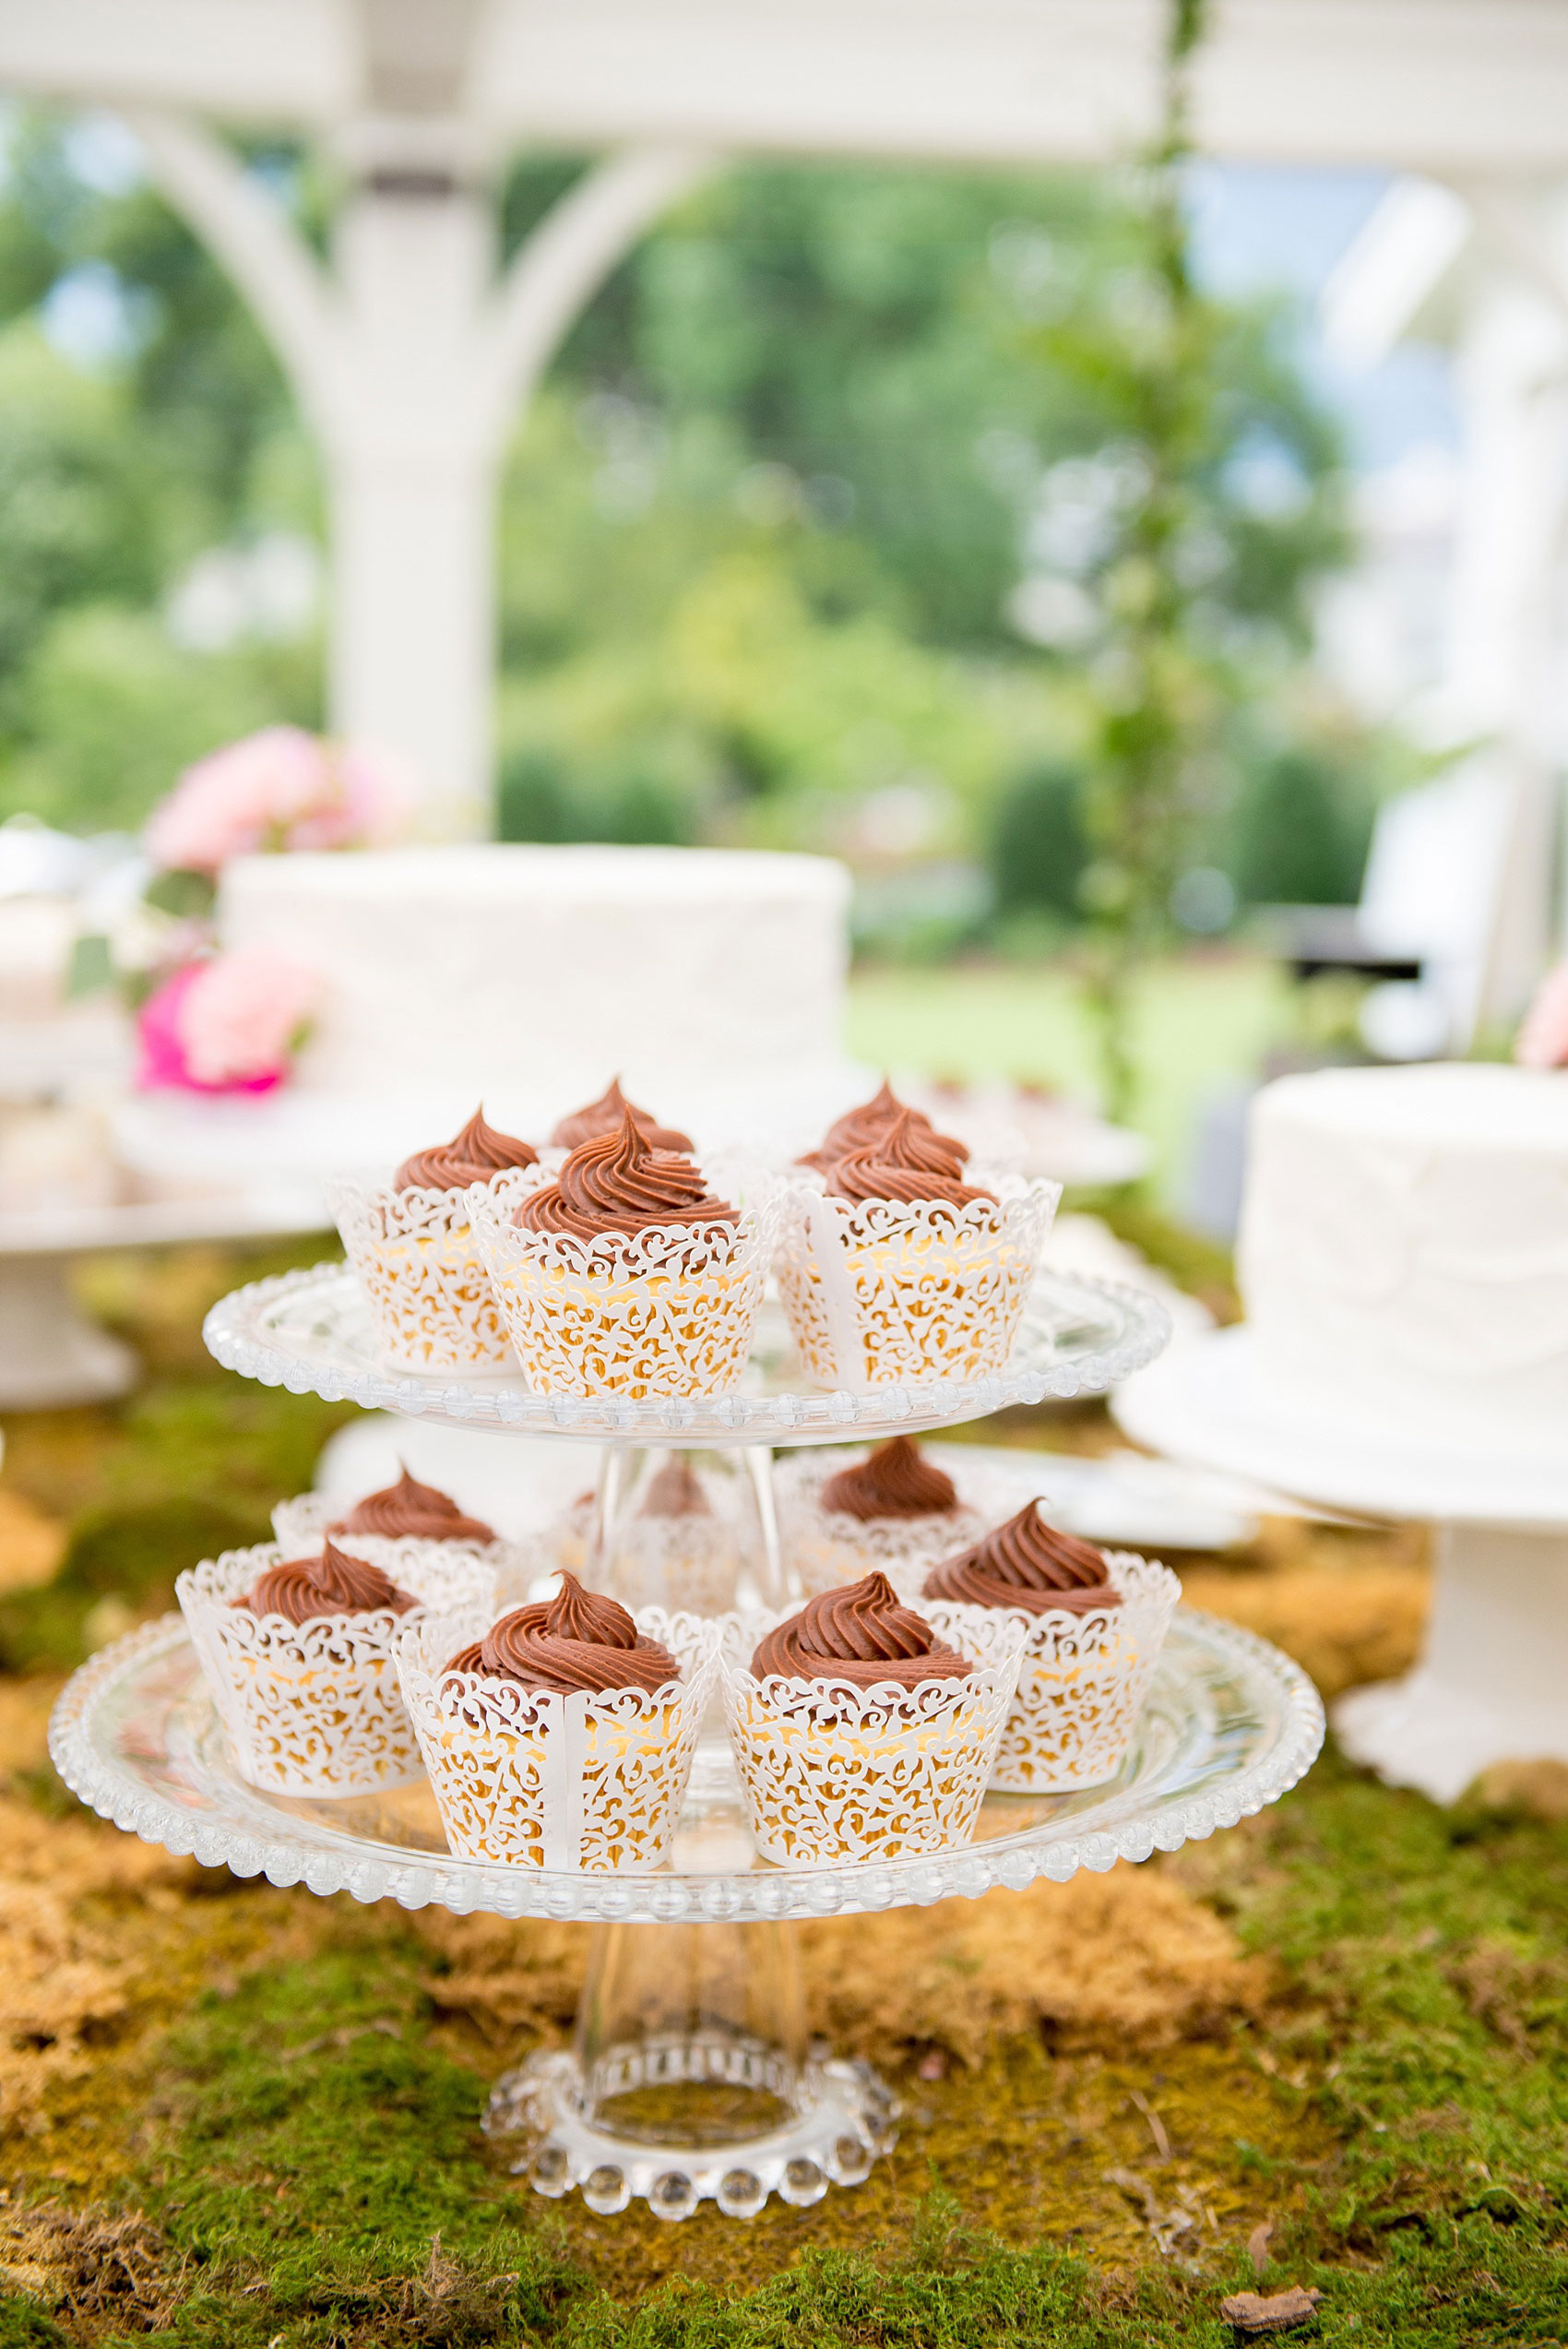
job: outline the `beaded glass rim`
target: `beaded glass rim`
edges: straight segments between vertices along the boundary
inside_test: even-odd
[[[898,1433],[989,1415],[1004,1408],[1103,1392],[1153,1360],[1166,1345],[1172,1325],[1159,1300],[1132,1286],[1044,1271],[1038,1273],[1009,1361],[1002,1371],[973,1381],[933,1381],[853,1392],[800,1388],[641,1401],[534,1395],[522,1386],[520,1371],[468,1377],[399,1375],[379,1365],[368,1308],[352,1270],[340,1262],[278,1276],[238,1289],[216,1304],[204,1321],[204,1341],[222,1366],[267,1384],[408,1416],[539,1435],[709,1446],[736,1443],[822,1441]]]
[[[893,1863],[868,1860],[792,1873],[760,1866],[599,1876],[502,1867],[372,1838],[247,1787],[227,1764],[183,1620],[172,1616],[140,1628],[80,1668],[59,1697],[50,1724],[50,1754],[65,1783],[101,1816],[176,1854],[325,1895],[346,1890],[355,1900],[590,1922],[766,1921],[889,1909],[1106,1869],[1228,1828],[1282,1796],[1313,1763],[1324,1733],[1323,1704],[1306,1675],[1276,1649],[1238,1627],[1179,1608],[1126,1761],[1108,1786],[1063,1797],[987,1797],[1035,1816],[1011,1833],[982,1825],[980,1839],[926,1858]]]

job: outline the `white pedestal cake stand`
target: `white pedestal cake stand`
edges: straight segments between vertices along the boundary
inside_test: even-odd
[[[862,2179],[895,2138],[896,2102],[872,2070],[807,2044],[790,1920],[879,1911],[1143,1859],[1233,1823],[1286,1793],[1317,1754],[1323,1711],[1310,1682],[1288,1659],[1237,1628],[1179,1612],[1123,1767],[1105,1786],[1063,1796],[989,1795],[971,1842],[926,1858],[781,1871],[758,1858],[728,1747],[721,1735],[700,1743],[670,1866],[641,1876],[498,1867],[451,1856],[427,1785],[350,1801],[305,1801],[265,1795],[240,1778],[179,1617],[137,1631],[79,1672],[55,1707],[50,1747],[61,1776],[84,1800],[122,1826],[202,1861],[325,1893],[587,1923],[595,1928],[573,2051],[538,2055],[496,2084],[485,2126],[524,2139],[515,2170],[548,2196],[580,2188],[589,2207],[608,2214],[641,2196],[657,2215],[678,2220],[709,2197],[729,2215],[754,2215],[773,2193],[800,2207]],[[625,1404],[529,1396],[506,1378],[461,1382],[394,1378],[378,1369],[357,1283],[332,1266],[237,1292],[208,1317],[208,1340],[220,1361],[272,1383],[518,1433],[567,1434],[601,1446],[746,1446],[766,1492],[768,1447],[921,1428],[1046,1395],[1092,1392],[1155,1354],[1168,1332],[1162,1309],[1135,1292],[1042,1276],[1007,1369],[985,1381],[835,1396],[788,1383],[765,1349],[733,1395]]]
[[[48,1409],[112,1400],[132,1389],[141,1371],[133,1351],[85,1316],[70,1292],[72,1261],[87,1254],[202,1241],[229,1242],[288,1236],[321,1229],[327,1215],[318,1186],[298,1185],[211,1198],[0,1211],[0,1410]]]
[[[1437,1438],[1397,1441],[1362,1423],[1280,1402],[1259,1376],[1253,1340],[1245,1327],[1195,1336],[1116,1392],[1112,1410],[1127,1434],[1158,1452],[1251,1477],[1332,1508],[1432,1521],[1438,1529],[1431,1616],[1422,1660],[1403,1680],[1348,1692],[1334,1708],[1336,1732],[1348,1753],[1393,1784],[1414,1786],[1438,1802],[1453,1802],[1488,1765],[1503,1759],[1568,1759],[1568,1447],[1560,1456],[1471,1452]]]

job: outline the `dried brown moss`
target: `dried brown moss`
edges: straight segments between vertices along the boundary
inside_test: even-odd
[[[969,2066],[980,2063],[990,2042],[1045,2029],[1053,2045],[1146,2047],[1206,2034],[1224,2019],[1258,2010],[1267,1982],[1259,1961],[1242,1956],[1227,1925],[1158,1870],[1120,1866],[1104,1876],[1085,1874],[1070,1881],[872,1916],[802,1923],[797,1932],[811,2027],[841,2046],[885,2057],[919,2046],[943,2047]],[[493,2041],[565,2028],[574,2014],[588,1940],[582,1928],[453,1914],[432,1909],[414,1919],[415,1929],[445,1962],[425,1985],[439,2009],[465,2014]]]

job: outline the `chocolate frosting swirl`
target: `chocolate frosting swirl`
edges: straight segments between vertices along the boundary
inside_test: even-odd
[[[453,1189],[485,1181],[506,1168],[526,1166],[538,1163],[538,1151],[527,1141],[502,1133],[487,1125],[481,1108],[452,1140],[413,1154],[398,1169],[392,1187],[398,1191],[413,1187]]]
[[[532,1689],[571,1694],[636,1688],[651,1692],[682,1676],[678,1660],[663,1646],[638,1634],[632,1616],[613,1599],[586,1590],[576,1577],[564,1571],[555,1598],[517,1608],[494,1624],[481,1641],[466,1646],[447,1661],[447,1672],[474,1672],[514,1681]]]
[[[331,1534],[372,1534],[388,1537],[491,1544],[496,1540],[494,1530],[481,1520],[465,1515],[448,1496],[412,1478],[404,1467],[397,1484],[365,1496],[341,1520],[327,1528]]]
[[[327,1539],[319,1558],[302,1558],[275,1564],[260,1572],[249,1593],[232,1603],[258,1616],[278,1615],[297,1626],[323,1617],[389,1610],[400,1616],[422,1603],[393,1582],[380,1567],[344,1553]]]
[[[673,1518],[711,1514],[711,1508],[699,1480],[684,1458],[676,1453],[648,1481],[638,1512],[641,1517]]]
[[[923,1597],[1018,1609],[1035,1614],[1062,1609],[1081,1614],[1120,1605],[1122,1597],[1110,1581],[1105,1555],[1093,1544],[1046,1524],[1034,1499],[968,1550],[934,1568],[923,1583]]]
[[[861,1149],[881,1138],[901,1114],[908,1114],[918,1131],[931,1135],[962,1165],[969,1156],[968,1147],[956,1138],[940,1134],[926,1113],[901,1103],[885,1079],[873,1098],[845,1114],[832,1125],[816,1151],[803,1155],[798,1163],[826,1173],[846,1151]]]
[[[843,1151],[826,1171],[827,1193],[857,1204],[877,1200],[906,1202],[935,1200],[956,1206],[995,1198],[989,1190],[966,1185],[961,1179],[962,1163],[947,1141],[927,1124],[923,1132],[915,1123],[914,1112],[902,1108],[891,1125],[869,1141]]]
[[[824,1511],[846,1514],[862,1521],[890,1518],[911,1518],[955,1511],[958,1505],[956,1488],[950,1477],[927,1461],[910,1439],[899,1436],[872,1452],[865,1461],[843,1470],[826,1482],[819,1494],[819,1505]]]
[[[751,1671],[758,1680],[777,1675],[849,1683],[863,1689],[889,1682],[909,1689],[927,1681],[965,1677],[976,1667],[955,1650],[939,1643],[932,1628],[919,1614],[902,1605],[886,1576],[874,1570],[854,1584],[813,1598],[800,1613],[765,1635],[753,1654]]]
[[[521,1228],[588,1237],[606,1232],[633,1234],[658,1225],[695,1225],[739,1222],[735,1208],[708,1192],[701,1170],[688,1157],[652,1147],[626,1114],[618,1128],[581,1143],[564,1161],[554,1183],[532,1191],[514,1212],[514,1222]]]
[[[619,1128],[624,1117],[629,1116],[646,1141],[657,1149],[690,1154],[695,1147],[690,1138],[677,1129],[663,1127],[650,1113],[624,1100],[618,1076],[598,1100],[559,1121],[551,1137],[552,1145],[569,1149]]]

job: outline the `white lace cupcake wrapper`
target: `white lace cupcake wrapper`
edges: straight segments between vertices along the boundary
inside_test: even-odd
[[[485,1196],[485,1185],[460,1190],[367,1188],[339,1178],[327,1185],[329,1208],[368,1301],[388,1366],[422,1372],[470,1369],[492,1371],[512,1366],[513,1353],[473,1230],[473,1202]]]
[[[615,1530],[611,1547],[611,1586],[615,1596],[633,1611],[650,1604],[708,1617],[732,1608],[741,1554],[735,1529],[719,1516],[689,1516],[670,1518],[635,1516]]]
[[[396,1647],[401,1686],[450,1846],[461,1857],[560,1871],[647,1871],[668,1856],[716,1666],[715,1640],[708,1626],[653,1607],[637,1613],[638,1628],[676,1654],[683,1677],[652,1693],[626,1689],[600,1695],[542,1693],[477,1675],[445,1673],[445,1660],[475,1634],[462,1617],[432,1618],[408,1631]]]
[[[297,1553],[272,1543],[222,1555],[179,1575],[175,1591],[218,1711],[245,1779],[270,1791],[305,1797],[345,1796],[407,1783],[422,1775],[418,1747],[399,1690],[393,1651],[396,1639],[411,1618],[387,1611],[323,1617],[297,1627],[234,1605],[264,1569]],[[493,1615],[493,1568],[477,1554],[453,1554],[444,1545],[367,1537],[354,1542],[352,1553],[376,1565],[429,1607],[469,1610],[482,1624]]]
[[[1178,1578],[1168,1568],[1128,1553],[1109,1552],[1109,1576],[1123,1599],[1120,1607],[1084,1616],[1058,1612],[1041,1616],[998,1610],[1026,1633],[1017,1687],[1002,1732],[992,1784],[998,1792],[1052,1793],[1098,1786],[1115,1774],[1126,1752],[1182,1591]]]
[[[885,1573],[903,1597],[913,1599],[928,1571],[973,1544],[986,1530],[986,1520],[978,1510],[963,1504],[951,1510],[912,1518],[887,1518],[861,1520],[848,1513],[823,1509],[820,1497],[823,1486],[833,1475],[866,1458],[864,1450],[849,1453],[835,1450],[825,1457],[804,1450],[775,1463],[774,1485],[782,1561],[807,1598],[853,1581],[876,1569]]]
[[[860,1691],[848,1685],[775,1678],[758,1681],[748,1665],[757,1640],[784,1616],[731,1616],[724,1628],[720,1663],[727,1728],[760,1854],[783,1868],[923,1855],[969,1841],[1017,1675],[1024,1634],[1016,1621],[983,1609],[954,1606],[930,1609],[932,1626],[976,1664],[966,1679]]]
[[[1062,1186],[1053,1182],[997,1176],[997,1206],[982,1201],[957,1209],[936,1202],[872,1202],[857,1207],[828,1198],[817,1186],[797,1182],[787,1192],[774,1270],[794,1340],[810,1376],[833,1388],[859,1392],[884,1384],[980,1377],[1003,1366],[1010,1350]]]
[[[739,1225],[656,1226],[636,1234],[602,1234],[589,1240],[518,1229],[512,1211],[539,1181],[539,1169],[498,1177],[486,1197],[474,1198],[476,1236],[514,1348],[535,1393],[637,1399],[724,1393],[738,1383],[746,1363],[771,1251],[776,1216],[771,1198],[742,1206]]]
[[[271,1512],[276,1539],[290,1557],[310,1554],[324,1538],[329,1522],[348,1513],[346,1507],[315,1492],[290,1497],[278,1503]],[[490,1567],[494,1576],[497,1599],[504,1599],[525,1570],[531,1576],[546,1569],[526,1556],[520,1544],[498,1539],[493,1543],[434,1541],[424,1537],[401,1537],[426,1540],[429,1547],[445,1555],[474,1557]],[[357,1544],[400,1537],[368,1536],[347,1533],[334,1537],[339,1545],[352,1553]]]

